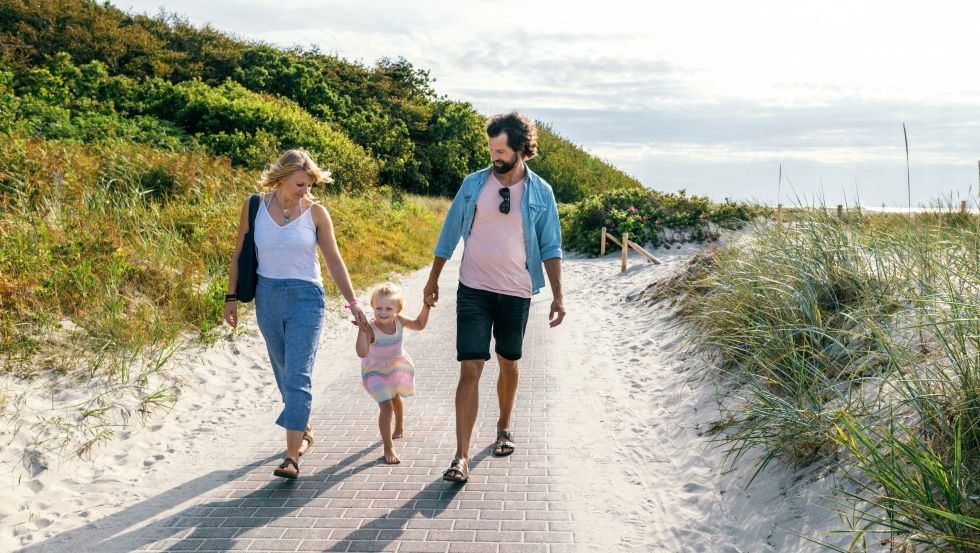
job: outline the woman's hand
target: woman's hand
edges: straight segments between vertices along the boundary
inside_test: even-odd
[[[354,318],[353,324],[362,327],[367,325],[367,319],[362,310],[357,305],[353,305],[349,307],[351,312]]]
[[[225,322],[233,328],[237,327],[238,318],[237,313],[237,301],[228,301],[224,303],[224,309],[223,318]]]

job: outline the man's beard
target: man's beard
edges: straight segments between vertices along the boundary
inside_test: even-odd
[[[499,174],[505,174],[512,170],[515,166],[518,160],[515,158],[512,162],[508,163],[501,161],[499,166],[496,161],[495,163],[494,161],[493,168],[494,173]]]

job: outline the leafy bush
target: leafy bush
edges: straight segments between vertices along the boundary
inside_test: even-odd
[[[645,189],[620,189],[599,194],[570,205],[563,205],[560,212],[564,244],[567,249],[595,255],[600,252],[601,228],[606,227],[607,232],[617,237],[627,232],[632,242],[657,246],[672,238],[664,238],[667,231],[681,231],[688,239],[701,240],[709,238],[709,223],[731,228],[736,228],[757,216],[766,212],[765,208],[744,204],[727,203],[714,205],[707,198],[696,196],[687,196],[685,192],[677,194],[662,193]]]

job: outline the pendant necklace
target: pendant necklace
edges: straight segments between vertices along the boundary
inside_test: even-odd
[[[274,199],[282,212],[283,216],[284,224],[288,224],[290,220],[288,213],[289,209],[284,208],[278,200],[277,192],[273,194]]]

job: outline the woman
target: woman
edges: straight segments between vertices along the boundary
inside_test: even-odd
[[[331,277],[346,300],[357,325],[366,324],[366,317],[358,306],[348,272],[338,249],[331,219],[326,209],[311,198],[310,191],[315,182],[331,183],[329,171],[323,171],[305,151],[288,150],[262,174],[261,185],[270,190],[260,196],[262,201],[255,219],[254,237],[258,260],[258,279],[255,296],[257,323],[266,343],[276,382],[285,405],[275,423],[286,429],[286,451],[284,461],[273,471],[276,476],[293,479],[299,476],[298,458],[313,442],[309,420],[312,400],[311,377],[324,316],[325,298],[316,246],[320,248]],[[248,202],[247,198],[242,208],[235,250],[229,268],[229,292],[225,297],[224,320],[232,327],[237,327],[237,262],[248,227]]]

